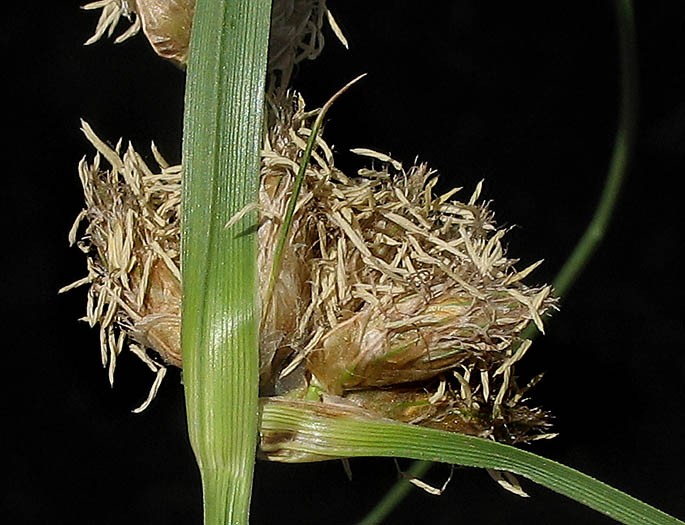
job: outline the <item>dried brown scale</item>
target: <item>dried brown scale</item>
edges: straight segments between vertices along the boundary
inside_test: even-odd
[[[454,192],[434,196],[435,174],[423,164],[406,170],[385,156],[364,150],[363,154],[375,156],[380,168],[360,170],[360,176],[350,178],[335,168],[332,152],[320,136],[306,174],[285,247],[279,275],[269,303],[264,305],[277,240],[314,114],[305,112],[304,102],[296,95],[272,97],[269,130],[263,151],[259,203],[259,267],[263,318],[260,335],[261,395],[299,398],[319,391],[324,403],[332,399],[396,420],[517,443],[546,435],[546,413],[527,407],[512,370],[531,344],[521,340],[521,332],[532,321],[541,326],[541,316],[554,308],[550,287],[527,287],[521,280],[533,267],[518,274],[500,242],[505,232],[497,229],[488,205],[479,203],[480,184],[466,204],[453,199]],[[88,320],[102,325],[102,345],[112,367],[124,342],[117,334],[121,329],[138,343],[157,352],[165,363],[179,366],[180,287],[178,270],[180,167],[170,167],[156,154],[162,173],[155,174],[130,147],[122,157],[120,147],[108,148],[84,125],[87,136],[113,168],[101,171],[99,155],[91,166],[80,165],[87,207],[81,217],[89,220],[83,247],[91,256],[87,281],[91,284]]]
[[[129,5],[129,9],[140,17],[142,28],[148,40],[157,54],[173,61],[180,65],[186,65],[190,36],[195,4],[195,0],[131,0]]]
[[[145,346],[155,349],[162,357],[165,362],[174,366],[181,367],[180,336],[181,287],[178,280],[163,262],[158,260],[151,264],[147,287],[142,307],[140,311],[142,318],[127,329],[133,338]],[[133,287],[140,286],[140,282],[134,282]]]

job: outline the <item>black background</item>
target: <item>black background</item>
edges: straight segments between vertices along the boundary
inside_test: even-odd
[[[82,204],[76,166],[81,156],[94,154],[78,130],[80,116],[88,120],[100,136],[114,143],[122,135],[144,152],[152,138],[170,161],[179,162],[184,74],[155,56],[141,35],[117,47],[108,42],[82,47],[96,25],[97,14],[78,10],[78,1],[5,5],[0,34],[4,56],[3,217],[2,269],[3,477],[10,483],[0,494],[5,523],[200,524],[201,509],[199,478],[186,436],[179,372],[170,373],[151,409],[138,416],[130,411],[143,400],[153,376],[133,355],[122,355],[112,390],[99,363],[98,333],[76,320],[86,311],[84,290],[57,297],[58,288],[85,275],[85,261],[77,249],[68,249],[66,235]],[[390,153],[407,164],[417,156],[442,172],[443,186],[463,185],[467,195],[481,178],[501,224],[518,226],[508,236],[509,251],[525,264],[545,257],[545,263],[535,274],[538,281],[551,281],[588,223],[603,184],[615,132],[618,108],[616,26],[611,2],[328,1],[352,48],[345,52],[327,28],[327,45],[320,60],[302,65],[293,83],[314,108],[344,84],[362,71],[370,74],[331,109],[326,135],[338,153],[338,165],[350,173],[363,164],[346,150],[363,146]],[[685,376],[682,257],[681,180],[685,172],[685,14],[677,2],[636,3],[642,113],[634,161],[607,238],[548,326],[548,335],[536,341],[518,371],[525,378],[546,370],[547,376],[534,392],[534,400],[554,413],[557,438],[528,448],[595,476],[681,518],[685,518],[683,397]],[[349,524],[360,518],[397,478],[392,460],[352,459],[353,480],[349,482],[339,461],[306,465],[256,464],[251,523]],[[444,496],[434,497],[415,489],[387,523],[509,523],[611,523],[595,512],[522,479],[532,497],[524,500],[501,490],[484,472],[458,468]],[[450,470],[437,465],[426,479],[439,486]]]

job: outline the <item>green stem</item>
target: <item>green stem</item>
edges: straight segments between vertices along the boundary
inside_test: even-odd
[[[614,0],[614,4],[618,29],[618,46],[620,57],[620,84],[621,94],[618,126],[608,171],[603,191],[591,221],[570,255],[558,273],[553,283],[554,295],[563,297],[574,283],[605,236],[622,185],[629,165],[636,134],[639,95],[638,82],[637,56],[633,10],[631,0]],[[375,525],[382,522],[405,497],[410,488],[405,480],[399,480],[376,505],[359,525]],[[534,338],[538,331],[535,325],[531,323],[521,336],[526,339]],[[417,464],[409,468],[426,472],[431,467]]]
[[[638,106],[638,85],[637,56],[634,20],[631,0],[614,0],[615,10],[618,22],[620,65],[620,78],[621,94],[618,127],[607,177],[601,197],[591,221],[586,230],[554,281],[555,294],[562,297],[575,281],[600,243],[604,238],[626,173],[629,165],[636,134]]]
[[[229,219],[247,205],[257,201],[261,147],[263,138],[263,111],[271,0],[198,0],[196,4],[187,74],[183,143],[182,264],[183,294],[182,339],[183,367],[189,435],[203,481],[205,524],[247,524],[256,447],[259,355],[258,350],[258,285],[256,271],[256,213],[249,214],[230,230],[223,228]]]
[[[413,486],[408,479],[400,479],[395,484],[374,507],[357,525],[374,525],[383,521],[402,500],[406,497]],[[411,478],[421,478],[429,471],[433,464],[433,462],[417,460],[409,468],[406,473]]]

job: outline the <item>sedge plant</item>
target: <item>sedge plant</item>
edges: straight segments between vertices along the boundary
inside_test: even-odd
[[[322,1],[208,0],[169,2],[170,10],[160,16],[158,2],[111,0],[88,5],[103,10],[96,36],[112,30],[121,15],[136,15],[128,37],[141,27],[159,54],[187,67],[182,166],[169,166],[158,151],[153,151],[160,170],[151,170],[133,148],[108,147],[84,121],[83,132],[99,152],[92,164],[82,161],[79,170],[87,203],[69,237],[75,243],[80,220],[89,222],[80,248],[90,254],[87,277],[74,284],[90,284],[87,320],[101,326],[102,354],[111,374],[127,337],[133,341],[130,347],[157,375],[143,409],[147,407],[169,366],[182,366],[190,440],[202,478],[205,524],[248,524],[255,456],[275,462],[305,462],[366,456],[399,457],[489,469],[507,488],[521,491],[513,474],[523,476],[624,523],[674,524],[682,522],[578,471],[513,446],[551,436],[548,414],[528,403],[526,393],[535,381],[519,387],[512,370],[530,348],[534,329],[542,332],[544,318],[558,307],[556,296],[568,288],[603,235],[628,161],[635,123],[634,42],[630,1],[615,1],[620,16],[623,86],[622,120],[608,182],[595,218],[553,287],[525,285],[537,263],[519,271],[507,255],[490,209],[480,199],[480,183],[464,202],[455,199],[456,190],[434,196],[435,173],[423,164],[406,168],[387,155],[359,148],[357,154],[373,158],[376,165],[351,178],[335,167],[333,153],[320,132],[327,109],[349,84],[319,110],[308,111],[301,96],[286,89],[295,62],[321,51],[317,37],[325,11],[334,30],[338,29]],[[401,486],[363,521],[377,524],[400,498],[406,486]],[[278,23],[302,29],[294,42],[280,43]],[[419,463],[412,469],[416,476],[428,464]]]

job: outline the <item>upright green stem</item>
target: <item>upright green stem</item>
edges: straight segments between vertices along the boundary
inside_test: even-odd
[[[258,285],[256,271],[256,213],[249,214],[229,230],[223,228],[229,219],[247,205],[257,201],[259,174],[271,0],[197,0],[188,61],[183,138],[182,264],[183,296],[182,335],[183,370],[190,440],[198,462],[203,482],[205,525],[247,524],[256,447],[259,355],[258,350]]]

